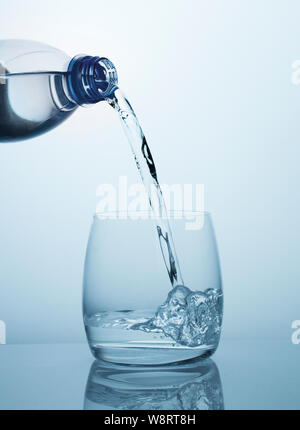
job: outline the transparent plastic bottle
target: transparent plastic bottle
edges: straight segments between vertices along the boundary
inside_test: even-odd
[[[25,40],[0,40],[0,143],[27,139],[41,134],[57,126],[71,115],[79,105],[86,105],[98,102],[105,99],[117,89],[117,75],[115,67],[107,58],[84,55],[78,55],[72,59],[62,51],[42,43]]]

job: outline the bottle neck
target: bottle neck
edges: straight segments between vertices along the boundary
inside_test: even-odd
[[[93,104],[106,99],[111,96],[118,87],[118,81],[117,72],[112,62],[106,58],[102,57],[96,57],[81,55],[74,57],[69,64],[67,74],[67,82],[68,90],[72,99],[79,105]]]

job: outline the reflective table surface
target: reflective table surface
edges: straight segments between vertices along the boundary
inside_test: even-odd
[[[94,360],[86,344],[43,344],[21,345],[0,345],[0,409],[112,409],[169,409],[173,410],[198,409],[300,409],[300,345],[293,345],[289,339],[285,342],[224,339],[212,359],[204,360],[197,360],[179,365],[159,366],[142,368],[127,366],[112,365]]]

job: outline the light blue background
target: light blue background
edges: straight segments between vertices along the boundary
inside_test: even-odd
[[[300,86],[291,84],[292,62],[300,58],[299,1],[249,0],[114,1],[90,0],[86,2],[66,0],[23,1],[12,0],[1,4],[1,38],[27,38],[51,44],[73,55],[81,52],[109,57],[117,66],[120,84],[136,109],[153,152],[162,183],[204,183],[206,195],[206,207],[213,215],[222,266],[225,300],[224,337],[282,338],[287,342],[291,334],[291,321],[300,318],[299,257],[299,226]],[[127,175],[133,183],[138,179],[130,153],[114,112],[103,103],[88,109],[79,109],[71,119],[54,131],[30,142],[0,145],[0,319],[7,323],[7,343],[25,343],[70,342],[84,340],[81,312],[81,284],[85,249],[93,212],[97,204],[96,189],[100,183],[117,182],[118,176]]]

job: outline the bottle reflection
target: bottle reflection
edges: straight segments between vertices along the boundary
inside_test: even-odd
[[[199,359],[183,364],[178,364],[150,367],[140,367],[116,365],[101,361],[95,361],[91,368],[86,388],[84,406],[85,410],[220,410],[224,409],[224,405],[221,381],[216,364],[210,359],[204,360]]]

